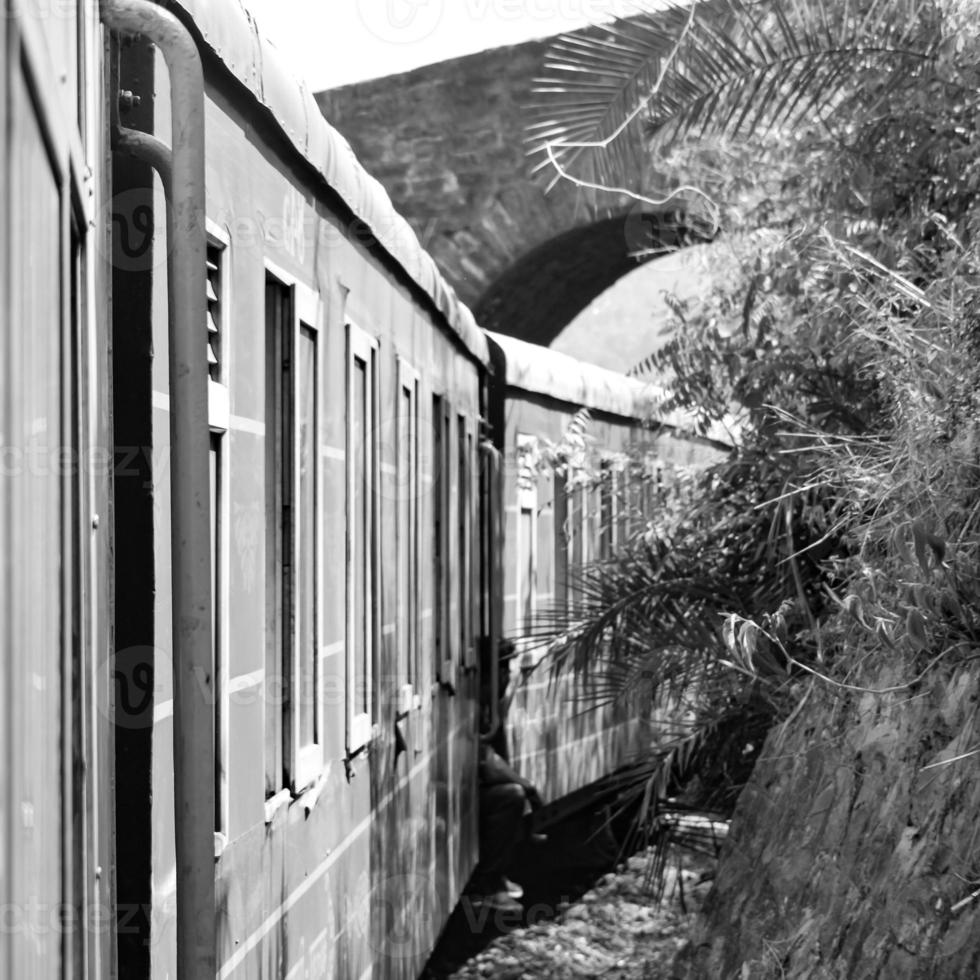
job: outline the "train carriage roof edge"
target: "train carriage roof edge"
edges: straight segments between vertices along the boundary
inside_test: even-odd
[[[201,45],[215,55],[233,79],[269,114],[285,138],[343,201],[417,288],[424,293],[468,351],[485,365],[489,360],[487,341],[472,315],[440,273],[433,259],[423,248],[408,222],[395,210],[385,188],[362,167],[346,139],[324,119],[307,84],[289,71],[276,47],[260,34],[258,22],[242,3],[232,0],[170,0],[168,6],[197,36]]]
[[[691,436],[696,421],[693,413],[679,410],[664,412],[661,408],[668,394],[664,387],[578,360],[567,354],[513,337],[488,331],[486,335],[490,343],[492,358],[502,365],[498,369],[507,387],[625,418],[648,419],[669,429],[685,432],[685,438],[706,442],[726,451],[732,449],[738,439],[739,425],[732,416],[712,424],[702,437]],[[500,351],[500,356],[494,356],[495,349]]]
[[[469,353],[483,364],[491,367],[491,342],[504,354],[507,385],[624,417],[651,418],[671,429],[690,431],[694,426],[692,413],[659,411],[665,394],[658,386],[580,361],[559,352],[504,335],[485,333],[444,277],[405,218],[396,211],[384,187],[362,167],[346,139],[323,117],[308,85],[289,70],[277,48],[261,34],[259,23],[240,0],[163,0],[197,37],[201,46],[219,61],[227,73],[273,121],[283,137],[343,202],[414,285],[430,302]],[[730,418],[712,425],[702,439],[728,450],[738,442],[738,422]]]

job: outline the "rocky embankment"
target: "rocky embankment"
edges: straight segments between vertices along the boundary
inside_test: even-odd
[[[555,916],[502,934],[451,975],[457,980],[485,977],[534,980],[594,977],[639,980],[977,980],[980,969],[980,671],[970,662],[909,687],[900,667],[883,670],[865,685],[884,694],[815,687],[790,725],[772,735],[740,801],[711,888],[703,879],[706,864],[671,873],[662,904],[647,887],[645,857],[636,856]]]
[[[686,980],[976,980],[980,971],[980,673],[975,660],[950,671],[933,671],[921,683],[907,686],[908,674],[895,667],[882,671],[866,686],[893,691],[883,695],[817,687],[785,733],[774,732],[739,803],[711,894],[674,972]]]
[[[451,980],[472,980],[489,977],[499,980],[567,980],[571,978],[608,978],[612,980],[659,980],[670,977],[671,963],[688,937],[695,914],[708,887],[706,877],[714,862],[682,854],[680,870],[674,862],[668,867],[662,900],[657,898],[648,877],[649,859],[645,854],[632,857],[620,870],[606,875],[576,903],[557,909],[557,916],[503,934],[453,974]]]

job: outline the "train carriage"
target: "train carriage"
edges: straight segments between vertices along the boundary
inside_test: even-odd
[[[258,979],[417,977],[476,864],[480,663],[492,663],[497,640],[564,587],[561,559],[584,562],[603,539],[582,503],[573,523],[557,515],[550,476],[519,487],[517,458],[537,438],[557,439],[583,405],[604,448],[614,455],[637,438],[638,401],[616,401],[594,370],[565,361],[549,375],[518,341],[486,340],[410,230],[236,0],[83,0],[77,3],[11,0],[0,23],[5,205],[2,248],[4,327],[0,335],[0,626],[0,741],[6,754],[0,790],[0,974],[16,978]],[[519,761],[553,798],[616,762],[636,734],[617,716],[585,770],[571,761],[584,738],[530,689],[518,706],[526,725],[512,730]]]
[[[720,459],[724,450],[717,438],[699,439],[689,435],[690,421],[679,413],[658,412],[660,393],[654,386],[514,338],[488,333],[495,374],[491,411],[498,449],[504,461],[501,473],[501,634],[516,640],[517,656],[510,661],[508,735],[512,764],[551,800],[558,800],[597,781],[649,746],[651,730],[641,701],[607,702],[588,679],[570,675],[552,678],[542,661],[547,651],[539,639],[542,630],[555,630],[574,607],[578,577],[587,565],[609,558],[643,527],[642,515],[652,513],[657,482],[664,478],[663,464],[703,466]]]
[[[105,722],[110,698],[111,594],[109,546],[111,523],[109,480],[107,295],[100,210],[108,193],[103,157],[102,63],[94,53],[100,34],[95,5],[46,5],[10,0],[0,18],[0,177],[4,217],[0,239],[0,642],[0,946],[0,975],[25,978],[104,976],[111,969],[113,892],[112,815],[108,787],[112,761],[110,732]]]
[[[205,244],[207,344],[199,349],[206,375],[212,566],[213,743],[193,750],[213,756],[213,814],[214,856],[216,975],[222,977],[416,976],[476,859],[475,815],[476,647],[483,601],[475,558],[481,537],[477,441],[486,370],[486,343],[376,183],[360,169],[346,144],[320,117],[310,94],[291,80],[238,4],[209,2],[175,7],[200,50],[204,68]],[[145,446],[142,480],[116,480],[116,494],[145,518],[118,528],[117,578],[127,593],[126,677],[154,676],[152,716],[144,717],[117,763],[117,824],[126,821],[132,859],[120,884],[119,902],[152,907],[152,917],[119,943],[122,975],[174,976],[180,959],[178,825],[174,826],[174,693],[171,687],[171,595],[157,584],[170,577],[173,502],[167,474],[174,395],[167,367],[167,295],[161,284],[170,251],[182,244],[165,236],[158,217],[144,263],[118,272],[116,376],[129,374],[116,394],[128,444]],[[161,97],[168,66],[140,40],[119,50],[119,86],[141,100],[121,116],[121,127],[169,141],[182,123],[180,106]],[[140,206],[162,215],[164,202],[143,155],[124,132],[114,162],[121,228],[138,230]]]

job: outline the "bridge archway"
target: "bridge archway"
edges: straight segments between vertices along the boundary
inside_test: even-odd
[[[659,213],[631,211],[570,229],[532,248],[506,269],[486,288],[473,307],[477,320],[484,328],[549,346],[569,323],[598,296],[641,263],[656,256],[702,239],[685,224],[682,216],[672,212]]]
[[[324,115],[348,140],[368,171],[378,178],[454,287],[485,328],[548,345],[589,302],[644,260],[635,254],[643,248],[666,250],[705,239],[676,212],[643,210],[626,196],[599,193],[562,181],[549,193],[530,177],[524,128],[535,76],[540,75],[548,40],[538,40],[447,61],[408,72],[320,93],[315,97]]]

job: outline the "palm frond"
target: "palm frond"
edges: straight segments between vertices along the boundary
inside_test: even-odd
[[[535,80],[535,94],[541,97],[527,107],[531,114],[528,132],[536,159],[533,171],[544,170],[553,185],[557,179],[548,156],[548,146],[554,146],[563,165],[573,167],[581,179],[607,184],[617,174],[641,173],[647,150],[641,129],[622,126],[643,105],[658,79],[662,59],[668,56],[688,14],[678,7],[662,11],[655,19],[644,15],[561,37],[553,45],[544,63],[545,76]],[[602,143],[604,152],[598,153],[592,145]]]
[[[831,125],[837,113],[861,98],[864,80],[886,78],[886,85],[913,82],[934,60],[940,32],[923,28],[925,4],[914,0],[873,0],[828,4],[819,0],[697,0],[689,5],[668,0],[662,7],[558,39],[547,54],[544,76],[538,80],[527,133],[535,168],[554,183],[561,171],[587,182],[610,185],[642,182],[651,146],[664,148],[687,136],[744,138],[780,127],[791,129],[809,122]]]

